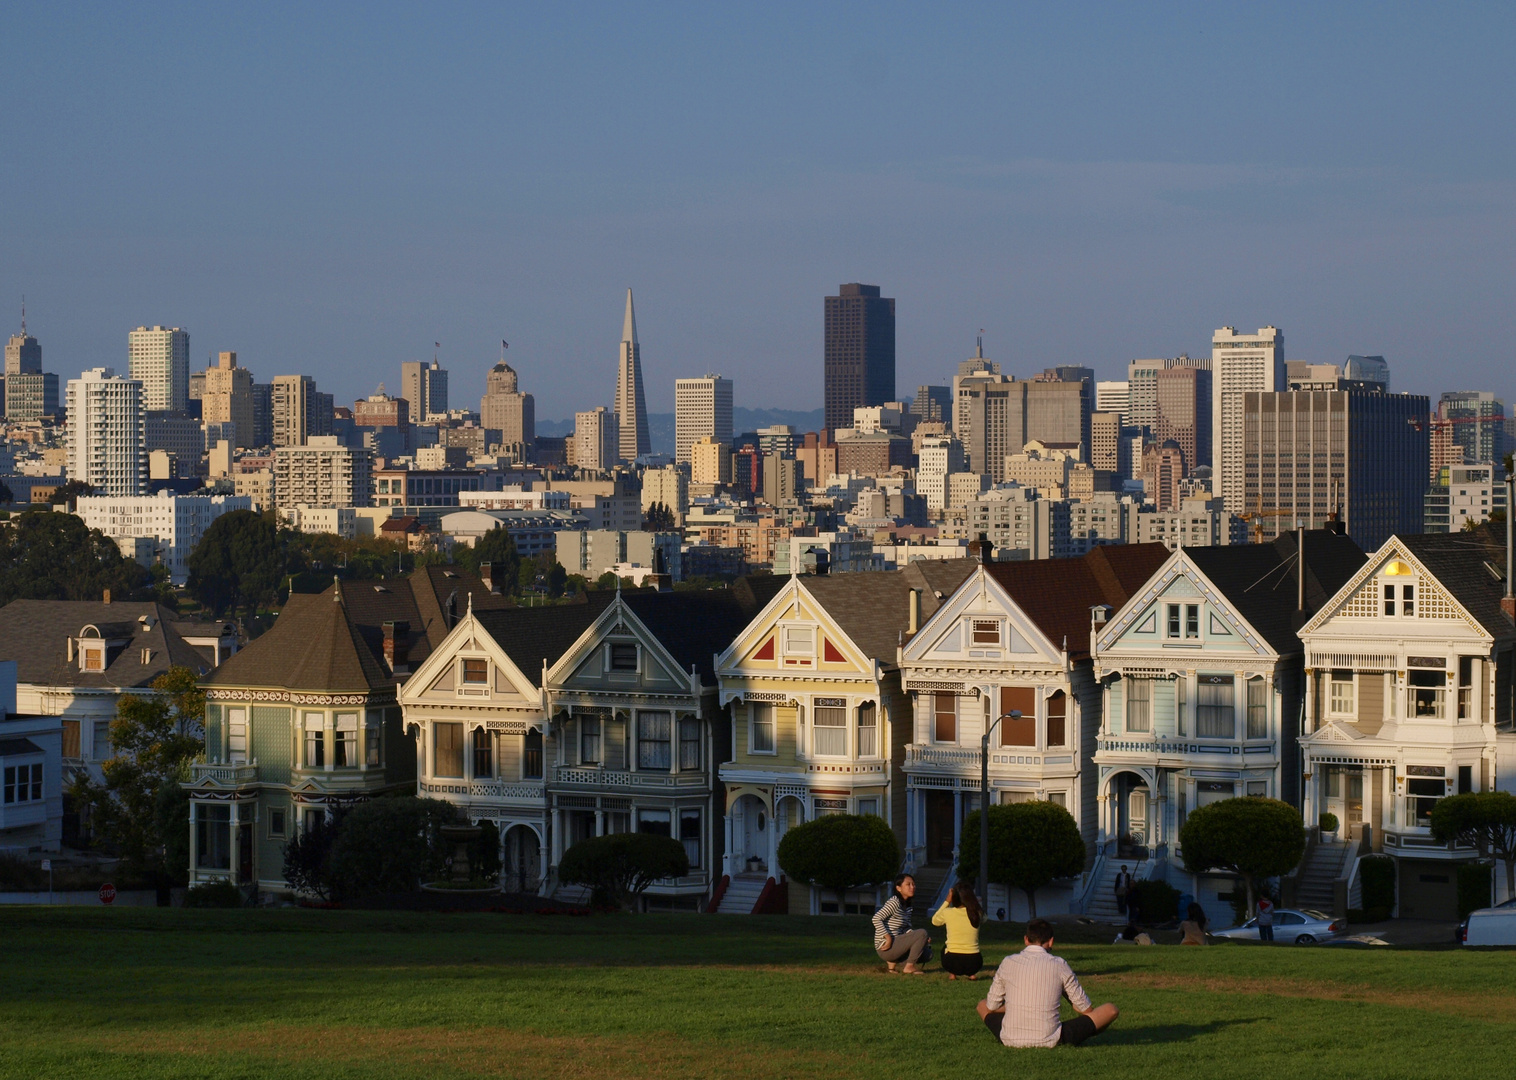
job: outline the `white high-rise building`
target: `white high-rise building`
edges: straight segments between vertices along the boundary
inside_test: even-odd
[[[708,374],[702,378],[676,379],[676,463],[685,464],[691,462],[691,448],[696,441],[706,437],[714,437],[729,444],[733,435],[733,382],[716,374]]]
[[[1244,515],[1243,395],[1249,392],[1283,392],[1286,388],[1283,332],[1272,326],[1261,328],[1253,335],[1239,335],[1232,326],[1216,329],[1212,343],[1212,450],[1214,457],[1213,488],[1225,501],[1227,512],[1236,515]]]
[[[178,495],[163,490],[155,495],[129,496],[88,496],[77,499],[76,512],[88,528],[100,530],[105,536],[118,541],[135,541],[140,538],[150,539],[158,561],[168,568],[172,582],[177,585],[185,584],[188,574],[187,559],[212,522],[223,514],[236,510],[252,510],[254,501],[246,495]],[[133,544],[122,543],[123,553]]]
[[[67,478],[88,483],[101,495],[132,496],[146,492],[148,481],[148,461],[145,446],[145,418],[143,385],[140,380],[116,376],[112,368],[102,367],[85,371],[67,383],[66,396],[67,420]]]
[[[1096,399],[1095,412],[1114,412],[1120,414],[1124,422],[1130,410],[1130,381],[1096,381]]]
[[[919,464],[916,483],[917,491],[925,498],[927,509],[932,512],[940,512],[947,504],[947,488],[949,475],[965,471],[965,459],[962,443],[953,435],[931,435],[922,439],[919,454]]]
[[[189,336],[187,330],[158,326],[141,326],[129,333],[129,370],[131,378],[141,381],[144,408],[150,411],[167,411],[184,412],[188,410],[189,390]]]
[[[593,410],[577,412],[574,436],[574,464],[580,468],[597,471],[609,470],[617,463],[619,446],[623,445],[619,432],[617,414],[608,410],[603,406],[598,406]]]
[[[617,414],[619,426],[619,452],[622,459],[631,462],[650,453],[651,449],[640,360],[640,351],[637,339],[632,292],[628,289],[622,340],[620,344],[616,392],[613,411]]]
[[[303,505],[315,507],[352,507],[369,505],[372,494],[373,453],[366,447],[341,446],[336,435],[312,435],[301,445],[280,446],[275,449],[273,477],[276,505],[281,512]]]

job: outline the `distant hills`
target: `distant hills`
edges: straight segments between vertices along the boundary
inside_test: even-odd
[[[824,410],[820,408],[808,411],[777,409],[751,409],[736,407],[733,411],[734,434],[739,434],[774,425],[790,425],[801,433],[819,430],[824,421]],[[649,413],[648,419],[652,452],[673,455],[675,448],[675,415],[671,413]],[[570,435],[574,428],[574,420],[537,420],[536,434],[552,437],[560,437]]]

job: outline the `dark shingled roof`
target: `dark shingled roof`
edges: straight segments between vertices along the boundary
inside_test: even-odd
[[[1055,648],[1067,648],[1070,657],[1088,656],[1092,606],[1108,604],[1115,612],[1139,591],[1172,554],[1163,544],[1150,543],[1099,547],[1079,558],[989,563],[988,574],[1004,587],[1020,609],[1035,622]]]
[[[1306,595],[1304,612],[1298,612],[1297,533],[1284,533],[1268,544],[1187,548],[1185,554],[1278,654],[1289,654],[1302,648],[1297,631],[1360,570],[1367,557],[1349,536],[1328,530],[1308,530],[1305,534]]]
[[[910,589],[922,591],[921,621],[923,625],[942,603],[936,596],[949,597],[978,566],[970,559],[939,561],[919,561],[897,571],[856,573],[800,577],[803,586],[865,654],[891,667],[896,663],[897,649],[908,627]]]
[[[1500,605],[1505,583],[1498,579],[1487,564],[1492,564],[1504,577],[1503,552],[1484,542],[1485,536],[1460,533],[1395,536],[1406,548],[1470,614],[1493,637],[1500,639],[1511,635],[1516,626]]]
[[[145,687],[174,666],[182,666],[201,674],[211,668],[207,658],[180,637],[168,612],[155,602],[113,601],[73,601],[18,599],[0,609],[0,660],[16,661],[18,683],[103,689]],[[85,626],[97,626],[105,638],[127,639],[123,646],[108,650],[105,672],[81,672],[78,659],[69,660],[68,639],[77,637]],[[142,663],[142,649],[150,650],[148,663]],[[150,627],[141,620],[146,615]]]
[[[544,662],[550,666],[560,658],[613,601],[616,594],[612,591],[598,591],[585,594],[583,602],[549,607],[483,611],[475,610],[475,618],[510,658],[521,674],[535,686],[541,687]]]

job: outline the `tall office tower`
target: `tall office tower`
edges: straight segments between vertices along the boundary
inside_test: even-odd
[[[155,451],[164,451],[172,456],[176,470],[174,475],[181,477],[201,475],[201,464],[206,448],[206,440],[201,421],[186,413],[145,410],[144,447],[149,456]]]
[[[273,427],[272,384],[266,383],[261,384],[254,382],[253,387],[253,410],[254,424],[253,445],[257,448],[273,447]]]
[[[1286,390],[1283,332],[1272,326],[1261,328],[1255,335],[1240,335],[1230,325],[1214,331],[1212,345],[1212,417],[1213,491],[1224,499],[1227,512],[1241,514],[1244,508],[1244,477],[1241,446],[1243,394],[1255,392],[1273,393]]]
[[[335,411],[334,395],[318,391],[315,395],[315,406],[311,419],[309,435],[314,436],[326,436],[334,433]]]
[[[129,369],[131,377],[142,382],[144,407],[149,410],[187,412],[189,396],[189,336],[187,331],[177,328],[141,326],[129,333]]]
[[[952,435],[930,435],[921,440],[916,485],[918,493],[924,496],[928,511],[939,512],[947,505],[947,485],[950,474],[965,472],[965,459],[961,442]]]
[[[1153,435],[1159,444],[1173,440],[1181,450],[1185,477],[1192,474],[1197,467],[1212,464],[1211,372],[1197,367],[1177,366],[1158,371],[1156,380],[1157,412]]]
[[[1097,381],[1096,386],[1096,411],[1121,414],[1124,422],[1130,411],[1130,381]]]
[[[1143,460],[1144,496],[1160,513],[1176,509],[1180,503],[1180,482],[1186,472],[1182,449],[1175,440],[1170,439],[1150,445],[1145,452]]]
[[[599,405],[592,410],[577,412],[575,416],[574,449],[574,464],[580,468],[596,471],[610,470],[620,458],[621,441],[617,414]]]
[[[20,332],[10,337],[5,348],[4,361],[3,412],[5,419],[13,421],[28,421],[57,414],[59,405],[58,376],[52,373],[43,373],[41,367],[41,350],[37,339],[27,333],[24,306]]]
[[[1122,438],[1123,426],[1121,413],[1114,411],[1096,411],[1091,417],[1091,447],[1090,464],[1095,470],[1112,473],[1121,478],[1128,478],[1131,474],[1130,442]]]
[[[102,367],[85,371],[67,383],[67,478],[88,483],[101,495],[141,495],[147,490],[148,475],[142,383],[136,379],[116,376],[112,368]]]
[[[919,385],[915,398],[910,407],[911,413],[919,418],[920,422],[939,422],[951,429],[953,417],[953,391],[951,386]]]
[[[436,358],[430,364],[420,361],[402,361],[402,396],[409,404],[409,414],[413,423],[425,423],[436,417],[444,417],[448,410],[448,372],[440,367]]]
[[[1128,364],[1128,405],[1124,421],[1126,425],[1143,429],[1150,435],[1155,428],[1157,415],[1156,381],[1157,372],[1175,367],[1195,367],[1204,370],[1212,370],[1210,357],[1193,358],[1181,353],[1178,357],[1134,360]]]
[[[1024,395],[1024,441],[1037,440],[1047,443],[1078,444],[1082,460],[1088,460],[1090,444],[1090,418],[1094,410],[1093,380],[1089,378],[1070,380],[1051,378],[1051,369],[1035,379],[1018,383]],[[1018,447],[1007,452],[1019,452]]]
[[[709,436],[730,444],[732,436],[733,382],[716,374],[708,374],[702,378],[676,379],[676,463],[685,464],[691,462],[691,448],[696,441]]]
[[[274,447],[303,445],[312,433],[313,419],[317,411],[316,384],[312,377],[301,375],[274,376],[271,386],[271,440]]]
[[[1370,356],[1350,355],[1344,366],[1344,378],[1355,381],[1379,383],[1384,391],[1388,392],[1390,383],[1390,370],[1383,356]]]
[[[536,440],[534,396],[518,391],[518,375],[509,365],[502,361],[493,366],[486,378],[486,392],[480,402],[480,424],[483,429],[501,431],[500,441],[508,450],[519,445],[522,461],[534,457]]]
[[[1464,447],[1464,464],[1501,463],[1509,449],[1505,437],[1505,411],[1503,403],[1491,392],[1458,391],[1442,393],[1437,408],[1438,420],[1457,421],[1451,441]]]
[[[732,454],[729,440],[721,440],[709,436],[696,441],[691,448],[691,482],[697,484],[729,484],[732,480]]]
[[[839,286],[839,295],[824,298],[824,422],[829,434],[852,426],[855,408],[885,404],[895,399],[895,299],[882,297],[879,286],[850,283]]]
[[[236,352],[219,352],[216,367],[207,368],[204,374],[204,390],[201,403],[202,421],[206,424],[230,424],[234,436],[230,440],[234,448],[245,449],[256,447],[255,436],[253,377],[249,370],[238,366]]]
[[[1298,361],[1286,362],[1286,383],[1282,390],[1334,390],[1343,388],[1343,371],[1338,365],[1327,363],[1313,363]]]
[[[1238,496],[1246,518],[1258,513],[1265,540],[1296,527],[1320,528],[1339,510],[1349,535],[1365,550],[1375,550],[1389,535],[1421,533],[1429,454],[1428,397],[1352,388],[1340,390],[1253,392],[1237,395],[1242,429],[1235,445],[1245,478]]]
[[[40,345],[37,339],[26,332],[24,308],[20,333],[10,337],[5,348],[4,359],[4,372],[5,376],[25,374],[40,374],[42,370],[41,364],[42,360]]]
[[[976,355],[960,363],[953,379],[952,429],[963,445],[969,469],[981,473],[989,473],[992,467],[1001,468],[1006,450],[1003,435],[1005,396],[1004,389],[1015,381],[1001,373],[999,364],[985,359],[982,354],[982,337],[976,341]],[[1001,466],[992,466],[995,461],[1001,462]]]
[[[636,331],[632,291],[628,288],[622,339],[619,352],[618,373],[614,407],[619,427],[619,453],[622,460],[633,461],[651,452],[639,349]]]

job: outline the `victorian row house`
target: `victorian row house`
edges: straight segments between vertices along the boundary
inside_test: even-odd
[[[1093,851],[1099,835],[1102,792],[1090,763],[1101,721],[1101,694],[1089,653],[1092,619],[1123,604],[1143,587],[1169,554],[1162,544],[1102,546],[1086,556],[1072,559],[979,563],[899,651],[909,711],[902,716],[906,739],[901,764],[906,804],[906,860],[926,887],[936,890],[956,862],[962,823],[981,803],[981,745],[989,729],[988,777],[990,805],[1045,799],[1067,808]],[[1079,894],[1082,878],[1049,887],[1038,896],[1039,912],[1067,910]],[[1026,918],[1026,897],[995,887],[987,901],[997,918]],[[981,541],[978,549],[988,557],[989,546]]]
[[[974,569],[968,560],[914,563],[901,571],[790,576],[763,609],[726,644],[715,661],[721,704],[730,708],[730,756],[718,767],[725,798],[725,891],[719,902],[719,911],[787,910],[799,914],[838,911],[839,898],[790,881],[772,906],[768,900],[784,879],[776,857],[779,843],[788,828],[831,813],[876,814],[886,819],[904,845],[909,832],[904,760],[913,725],[911,703],[902,685],[898,649]],[[873,902],[872,893],[841,898],[842,910],[861,910]]]
[[[506,604],[477,578],[452,568],[426,567],[405,578],[335,584],[320,594],[292,594],[271,629],[219,666],[202,684],[207,694],[204,761],[194,764],[188,785],[191,801],[191,883],[227,878],[242,886],[284,891],[283,846],[301,829],[351,803],[386,793],[415,791],[418,752],[403,730],[397,690],[411,672],[431,655],[463,610]]]
[[[1268,544],[1180,549],[1096,630],[1094,671],[1104,699],[1091,773],[1099,809],[1094,835],[1099,885],[1091,892],[1089,914],[1116,916],[1114,897],[1105,880],[1122,864],[1144,877],[1163,877],[1229,923],[1231,878],[1198,878],[1186,871],[1176,841],[1190,809],[1233,797],[1265,796],[1299,804],[1299,739],[1303,704],[1303,648],[1296,632],[1365,562],[1361,549],[1338,530],[1287,533]]]
[[[1358,851],[1382,852],[1396,860],[1398,913],[1401,917],[1454,918],[1457,912],[1457,865],[1477,857],[1474,849],[1440,843],[1430,834],[1430,810],[1439,798],[1456,793],[1513,788],[1511,771],[1516,765],[1512,678],[1516,627],[1504,577],[1504,553],[1487,531],[1390,537],[1302,628],[1306,684],[1302,738],[1303,805],[1307,823],[1328,811],[1337,817],[1344,837]]]

